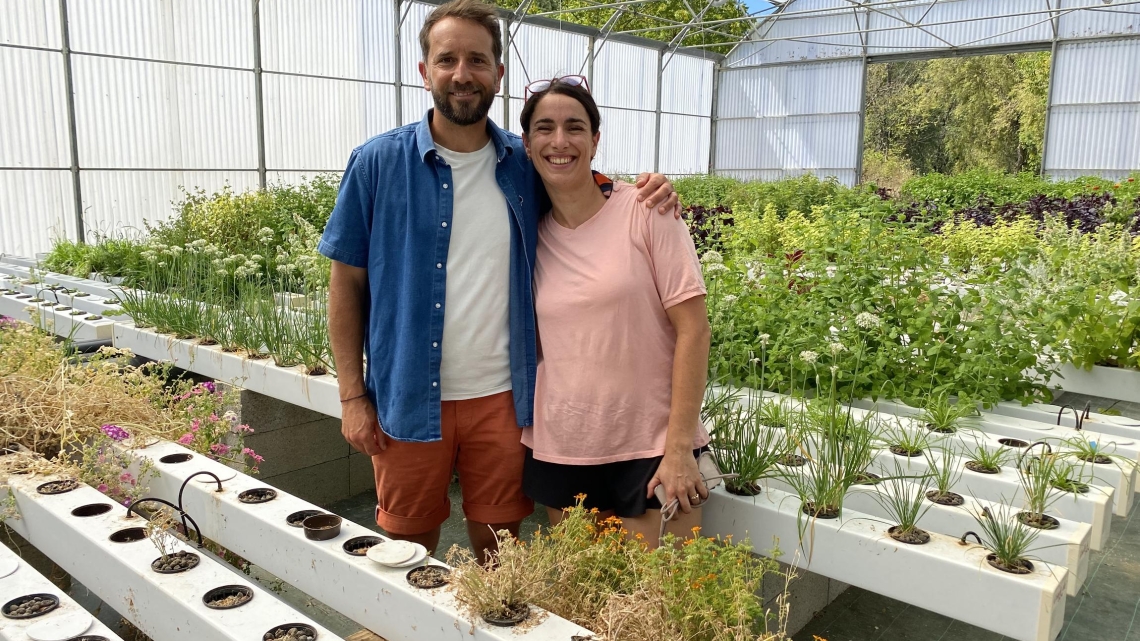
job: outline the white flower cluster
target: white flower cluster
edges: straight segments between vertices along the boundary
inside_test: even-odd
[[[855,324],[862,329],[873,329],[879,327],[881,322],[878,316],[869,312],[860,312],[855,319]]]
[[[715,264],[723,264],[723,257],[717,250],[708,250],[701,258],[701,263],[706,265]]]
[[[736,302],[738,296],[730,294],[722,296],[722,301],[724,305],[728,306]]]
[[[810,350],[805,350],[800,353],[799,357],[804,361],[810,364],[814,364],[817,360],[819,355],[815,352]]]

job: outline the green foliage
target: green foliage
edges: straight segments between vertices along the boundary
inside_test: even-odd
[[[967,508],[979,526],[981,545],[991,552],[995,558],[995,562],[1003,568],[1010,571],[1023,571],[1026,566],[1027,556],[1039,533],[1038,529],[1029,526],[1014,516],[1014,509],[1007,505],[1003,504],[992,511],[985,507],[980,512]],[[967,542],[964,535],[962,541]]]
[[[978,168],[1009,172],[1037,172],[1040,168],[1049,77],[1050,57],[1048,52],[920,61],[909,61],[870,66],[868,70],[866,100],[865,149],[881,158],[907,158],[914,172],[957,172]]]
[[[731,202],[730,194],[741,188],[744,183],[733,178],[713,175],[683,176],[671,181],[683,205],[688,206],[698,205],[709,208]]]
[[[875,492],[872,496],[899,529],[898,535],[907,535],[916,531],[923,532],[917,527],[917,523],[933,505],[927,498],[927,494],[931,487],[931,475],[914,476],[908,474],[908,469],[894,460],[894,472],[885,479],[878,480],[875,484]]]
[[[125,277],[136,271],[142,263],[141,254],[145,248],[140,242],[124,238],[112,238],[102,237],[91,243],[82,244],[63,239],[57,240],[43,262],[44,268],[50,271],[85,278],[94,271],[107,276]]]
[[[535,0],[528,8],[528,14],[560,12],[546,17],[599,28],[609,24],[613,31],[625,31],[644,30],[631,35],[672,43],[684,32],[679,44],[692,47],[701,46],[720,53],[728,53],[732,43],[739,41],[754,27],[753,21],[745,20],[702,27],[698,25],[686,30],[686,26],[694,17],[694,12],[707,22],[742,18],[748,15],[746,6],[734,0],[715,7],[709,0],[657,0],[620,8],[598,8],[596,3],[585,0]],[[519,7],[521,0],[495,0],[497,6],[514,11]],[[618,9],[622,13],[614,22],[609,23]],[[567,73],[577,73],[576,69]],[[725,43],[721,46],[708,46]]]
[[[928,173],[909,180],[903,185],[901,192],[903,196],[921,203],[929,202],[935,204],[941,212],[951,213],[973,206],[983,194],[997,205],[1024,202],[1037,195],[1068,198],[1076,196],[1110,192],[1121,203],[1130,203],[1140,196],[1140,172],[1136,173],[1131,181],[1127,179],[1119,181],[1091,176],[1065,181],[1051,181],[1035,173],[1008,173],[982,168],[974,168],[960,173]]]

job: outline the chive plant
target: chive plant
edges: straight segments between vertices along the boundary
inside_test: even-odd
[[[871,425],[870,414],[865,414],[862,419],[856,420],[834,400],[830,400],[827,407],[820,408],[817,401],[815,410],[807,413],[807,418],[800,433],[809,462],[806,466],[781,468],[781,477],[798,495],[802,504],[802,512],[814,518],[835,518],[840,515],[844,497],[851,486],[863,479],[865,471],[873,458],[875,435]]]
[[[995,449],[991,449],[981,442],[976,442],[976,446],[969,451],[970,460],[965,463],[966,468],[975,472],[987,474],[996,474],[1000,472],[1002,465],[1008,461],[1010,454],[1010,449],[1004,446]]]
[[[910,475],[898,461],[894,461],[894,473],[887,477],[876,482],[876,492],[872,496],[895,524],[888,530],[889,536],[903,543],[922,544],[930,540],[929,534],[916,526],[932,505],[927,499],[932,489],[932,476],[928,474],[917,476]]]
[[[917,429],[909,429],[903,425],[901,421],[896,420],[894,424],[890,426],[882,433],[881,440],[887,445],[891,452],[899,456],[910,457],[922,456],[930,446],[929,440],[926,433]]]
[[[936,453],[933,448],[928,448],[925,453],[925,457],[930,475],[930,479],[933,486],[926,494],[926,498],[935,503],[950,506],[962,506],[965,501],[963,496],[951,490],[959,481],[963,472],[960,466],[960,460],[957,456],[952,445],[947,444]]]
[[[1056,469],[1058,462],[1058,457],[1050,452],[1039,455],[1022,454],[1019,458],[1017,469],[1025,499],[1025,510],[1018,514],[1017,518],[1027,526],[1042,529],[1056,529],[1060,523],[1053,517],[1044,513],[1061,495],[1053,491],[1053,483],[1056,477]]]
[[[956,403],[951,403],[948,394],[944,393],[929,396],[923,406],[922,412],[916,417],[922,423],[931,431],[946,434],[954,433],[963,428],[974,428],[973,420],[980,415],[975,405],[966,399],[962,399]]]
[[[710,446],[723,472],[737,475],[726,480],[726,490],[734,494],[752,496],[760,492],[758,481],[766,477],[780,460],[788,454],[792,447],[787,430],[765,426],[760,419],[762,403],[718,404],[709,414],[707,421],[711,438]]]
[[[1013,508],[1003,503],[994,510],[983,508],[979,511],[969,510],[978,525],[978,532],[968,532],[962,536],[961,541],[965,545],[968,536],[973,535],[984,548],[988,550],[987,560],[991,566],[1003,571],[1015,574],[1030,574],[1033,570],[1033,565],[1028,557],[1031,547],[1039,535],[1039,530],[1029,526],[1019,519],[1012,517]]]

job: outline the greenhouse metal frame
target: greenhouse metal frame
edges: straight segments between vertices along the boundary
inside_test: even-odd
[[[0,21],[0,120],[6,134],[0,142],[0,252],[29,254],[47,249],[53,237],[83,239],[95,234],[127,234],[167,215],[181,189],[248,189],[341,170],[350,150],[369,136],[420,119],[431,102],[418,76],[418,29],[434,5],[408,1],[298,0],[11,0]],[[1140,0],[788,0],[769,15],[737,19],[756,23],[726,57],[701,47],[678,47],[686,35],[716,31],[728,21],[710,20],[691,8],[691,21],[661,20],[659,26],[614,30],[618,11],[636,15],[643,0],[600,2],[590,9],[615,9],[615,19],[599,29],[553,20],[554,12],[527,14],[528,0],[515,11],[502,11],[506,76],[491,116],[515,131],[526,80],[570,73],[586,74],[602,109],[604,127],[597,168],[618,175],[654,169],[670,175],[713,173],[747,179],[774,179],[812,172],[854,185],[860,173],[866,65],[905,59],[1053,50],[1043,172],[1058,179],[1087,174],[1118,176],[1140,167],[1140,82],[1123,71],[1140,67]],[[678,32],[670,43],[643,37],[669,28]]]

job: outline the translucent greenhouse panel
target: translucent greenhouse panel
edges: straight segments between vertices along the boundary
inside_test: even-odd
[[[390,82],[395,81],[395,20],[393,2],[362,2],[358,0],[261,0],[261,30],[263,67],[267,70],[331,77]]]
[[[862,88],[862,60],[819,62],[724,71],[719,88],[718,116],[722,119],[739,118],[760,118],[808,114],[855,113],[859,111]]]
[[[371,137],[396,127],[395,114],[395,88],[391,85],[357,81],[281,75],[267,75],[263,77],[265,91],[265,136],[267,168],[279,170],[332,171],[343,169],[351,151]]]
[[[53,240],[59,238],[76,239],[74,199],[71,174],[65,170],[28,171],[24,170],[0,170],[0,253],[27,256],[50,250]]]
[[[525,87],[532,81],[566,75],[585,74],[590,39],[580,34],[523,23],[515,26],[514,45],[509,52],[510,78],[510,96],[523,98]]]
[[[1105,0],[1064,0],[1064,8],[1087,7],[1091,10],[1084,11],[1068,12],[1060,17],[1059,37],[1066,39],[1091,38],[1099,38],[1115,36],[1130,36],[1140,34],[1140,13],[1135,6],[1127,7],[1107,6]]]
[[[5,44],[58,49],[61,45],[60,13],[58,0],[4,0],[2,7],[3,17],[0,21],[0,44]]]
[[[606,41],[598,50],[595,56],[592,92],[599,105],[610,107],[621,107],[629,109],[656,110],[658,50],[619,42]]]
[[[520,115],[525,102],[519,98],[510,98],[510,110],[506,124],[506,128],[510,131],[520,135],[522,134]],[[503,125],[501,116],[495,120],[501,126]]]
[[[402,2],[400,6],[403,19],[401,26],[401,45],[402,81],[405,85],[410,84],[419,85],[423,82],[417,67],[422,58],[422,52],[419,40],[419,32],[428,15],[434,10],[435,6],[417,2]]]
[[[635,175],[642,172],[653,171],[655,135],[656,124],[654,112],[635,111],[602,107],[600,111],[602,120],[601,135],[598,152],[592,166],[595,170],[612,175]]]
[[[863,60],[842,60],[724,71],[721,77],[714,165],[717,173],[756,172],[748,176],[770,179],[807,173],[835,177],[846,184],[854,184],[858,159]]]
[[[84,167],[105,168],[213,169],[253,169],[257,167],[254,74],[250,72],[84,56],[73,58],[76,112],[80,159]]]
[[[236,193],[258,188],[258,176],[256,171],[177,171],[99,171],[89,170],[80,173],[85,225],[88,235],[97,234],[137,237],[145,232],[145,222],[153,223],[169,219],[174,211],[174,204],[182,199],[185,191],[204,190],[208,195],[228,186]]]
[[[59,167],[70,167],[70,146],[68,138],[67,115],[63,75],[63,57],[57,52],[0,48],[0,132],[0,167],[52,168]]]
[[[711,115],[713,79],[715,71],[715,61],[675,53],[672,58],[666,57],[667,63],[662,74],[662,110],[666,112],[707,117]]]
[[[285,186],[298,185],[302,183],[310,181],[318,175],[324,175],[333,174],[338,180],[343,174],[343,169],[335,172],[316,172],[294,171],[267,171],[267,183],[272,186],[277,185]],[[347,156],[344,163],[347,164]]]
[[[1090,42],[1061,43],[1058,47],[1055,62],[1053,101],[1049,108],[1048,130],[1044,162],[1046,175],[1060,179],[1088,175],[1122,178],[1140,169],[1140,85],[1125,80],[1125,76],[1140,65],[1140,38]]]
[[[702,117],[663,114],[661,128],[661,148],[659,172],[669,175],[692,174],[702,174],[708,172],[710,137],[710,119]]]
[[[927,0],[916,0],[895,5],[881,11],[871,12],[866,19],[869,25],[869,54],[894,54],[931,49],[944,49],[950,46],[963,48],[1050,41],[1053,37],[1049,14],[1043,13],[1048,7],[1043,0],[960,0],[933,4]]]
[[[71,47],[76,51],[161,60],[249,68],[253,67],[253,28],[252,3],[225,0],[84,0],[68,2]]]
[[[405,85],[402,89],[402,108],[403,124],[418,123],[423,119],[428,109],[433,108],[433,100],[431,94],[420,86],[409,86]]]
[[[771,39],[764,42],[743,42],[730,53],[725,63],[728,68],[785,62],[862,56],[862,45],[858,32],[864,18],[855,11],[856,5],[848,0],[795,0],[784,6],[783,15],[777,20],[770,19],[761,21],[748,38],[758,40]],[[806,15],[805,12],[823,10],[822,14]],[[827,35],[838,33],[846,35]]]

